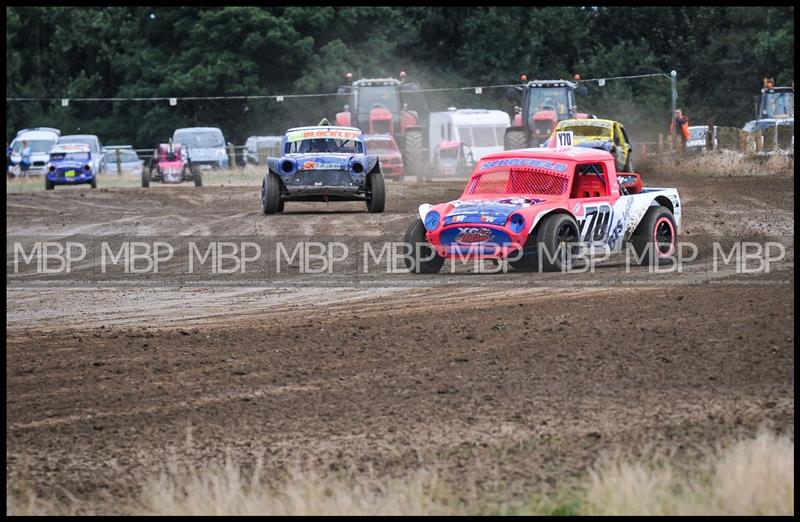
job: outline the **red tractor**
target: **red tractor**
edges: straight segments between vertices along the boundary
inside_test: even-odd
[[[352,73],[346,73],[347,84],[339,87],[338,94],[350,94],[349,101],[344,110],[336,115],[336,125],[357,127],[365,134],[388,134],[392,135],[401,151],[406,173],[420,177],[425,173],[427,153],[425,148],[428,111],[427,104],[423,95],[417,92],[419,85],[415,82],[405,82],[405,72],[401,72],[399,80],[394,78],[362,79],[352,82]]]
[[[518,107],[511,126],[505,131],[504,150],[510,150],[541,146],[551,135],[558,122],[567,119],[593,118],[590,114],[578,112],[575,97],[576,91],[584,97],[587,93],[586,88],[574,82],[563,80],[539,80],[527,81],[527,76],[522,74],[521,79],[524,83],[516,88],[510,88],[507,96],[516,102],[518,98],[517,89],[523,92],[522,104]],[[576,81],[580,76],[576,75]]]

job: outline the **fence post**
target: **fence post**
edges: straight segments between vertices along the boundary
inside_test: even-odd
[[[713,151],[714,147],[714,135],[713,137],[714,128],[712,124],[709,124],[707,128],[706,137],[706,151],[709,152]]]
[[[117,170],[117,176],[121,176],[122,173],[121,168],[121,153],[119,148],[118,147],[115,151],[116,162]]]
[[[232,169],[236,167],[236,161],[235,150],[234,145],[230,142],[228,142],[229,167],[229,169]]]

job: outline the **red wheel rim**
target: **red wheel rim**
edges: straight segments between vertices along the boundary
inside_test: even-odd
[[[668,217],[663,216],[657,220],[653,230],[653,243],[658,257],[666,257],[672,255],[675,249],[675,232],[673,223]]]

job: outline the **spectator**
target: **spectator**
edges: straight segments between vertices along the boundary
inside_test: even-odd
[[[10,178],[14,176],[12,171],[12,167],[15,165],[11,159],[12,149],[9,145],[8,140],[7,142],[7,178]]]
[[[677,109],[671,122],[669,131],[671,135],[676,135],[680,137],[681,143],[681,153],[685,152],[686,144],[690,137],[689,126],[689,118],[683,114],[681,109]]]
[[[22,143],[20,165],[20,177],[27,177],[28,173],[31,163],[32,150],[27,141],[23,139]]]

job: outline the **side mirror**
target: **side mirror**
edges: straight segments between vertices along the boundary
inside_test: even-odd
[[[575,90],[578,95],[582,97],[584,97],[588,96],[588,89],[587,87],[583,85],[579,85]]]

